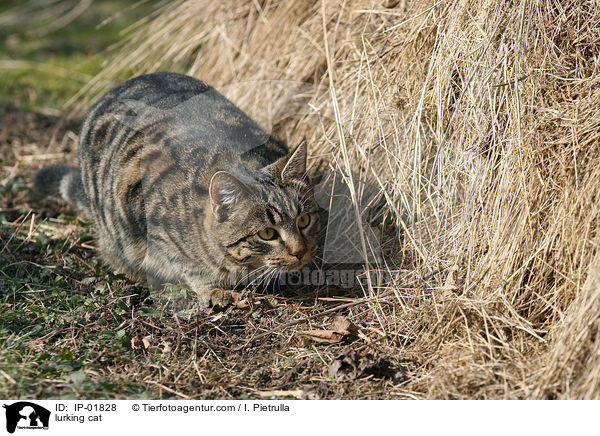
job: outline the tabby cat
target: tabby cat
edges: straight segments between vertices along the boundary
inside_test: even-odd
[[[34,176],[34,187],[40,194],[58,196],[71,203],[94,222],[101,254],[109,265],[133,279],[145,281],[155,288],[167,283],[184,282],[195,292],[203,305],[224,305],[231,299],[231,289],[238,281],[252,274],[256,277],[300,269],[315,257],[320,224],[317,205],[306,172],[307,146],[303,141],[291,154],[283,142],[266,132],[231,102],[208,85],[191,77],[174,73],[162,72],[136,77],[110,91],[94,105],[84,120],[79,138],[79,168],[61,164],[44,167]]]

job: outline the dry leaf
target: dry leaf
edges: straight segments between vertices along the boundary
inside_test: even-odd
[[[258,305],[266,306],[272,308],[279,306],[279,302],[275,297],[267,295],[268,296],[256,295],[255,293],[247,291],[240,292],[234,291],[230,291],[233,298],[233,306],[239,309],[244,309]]]
[[[316,342],[323,343],[335,343],[341,341],[344,337],[344,335],[338,333],[330,330],[309,330],[301,332]]]
[[[346,338],[357,336],[359,329],[357,326],[345,317],[341,315],[337,315],[332,322],[330,330],[313,330],[303,331],[302,333],[316,342],[323,343],[336,343]]]
[[[161,355],[162,354],[166,354],[170,353],[171,349],[171,347],[169,343],[163,340],[161,345],[162,345]]]
[[[145,349],[149,349],[152,345],[152,340],[150,336],[146,336],[141,339],[141,340]]]
[[[248,293],[241,293],[236,291],[232,291],[231,293],[233,298],[233,305],[237,308],[243,309],[248,307],[250,304],[248,296]]]
[[[212,323],[216,322],[221,319],[228,316],[225,312],[219,312],[209,318]]]
[[[270,296],[265,296],[265,299],[266,301],[270,306],[272,308],[278,307],[280,304],[276,297]]]
[[[345,335],[354,336],[358,334],[359,328],[353,323],[345,317],[341,315],[336,315],[332,323],[331,328],[334,331]]]
[[[133,336],[131,340],[131,345],[132,349],[137,349],[144,348],[144,344],[141,336]]]

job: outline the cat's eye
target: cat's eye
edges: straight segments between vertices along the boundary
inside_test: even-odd
[[[261,239],[266,240],[273,240],[277,236],[277,232],[274,228],[268,227],[258,232],[258,235]]]
[[[298,215],[297,222],[298,228],[301,229],[305,228],[309,225],[311,220],[309,214],[303,214],[299,216]]]

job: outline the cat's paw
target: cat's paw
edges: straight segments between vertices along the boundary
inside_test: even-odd
[[[216,288],[206,293],[202,299],[202,304],[206,307],[211,307],[215,309],[223,309],[232,304],[234,300],[232,292],[226,289]]]
[[[214,308],[224,308],[232,304],[234,301],[233,295],[231,290],[227,290],[216,288],[211,291],[210,296],[210,305]]]

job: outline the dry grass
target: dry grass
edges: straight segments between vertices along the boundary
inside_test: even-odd
[[[292,143],[306,135],[314,158],[327,158],[341,172],[365,175],[381,188],[399,230],[402,247],[379,266],[392,272],[394,280],[383,287],[375,283],[363,290],[367,297],[359,318],[381,334],[377,347],[392,355],[419,361],[404,391],[423,398],[600,398],[600,361],[598,357],[600,298],[597,273],[600,263],[593,263],[597,241],[599,181],[600,95],[597,71],[600,60],[600,6],[584,1],[525,0],[518,2],[483,0],[438,2],[376,1],[222,1],[188,0],[169,3],[115,49],[114,61],[80,93],[89,99],[105,89],[113,78],[169,68],[193,74],[221,90],[251,115]],[[296,116],[281,116],[294,103]],[[281,81],[288,86],[274,86],[272,81]]]

